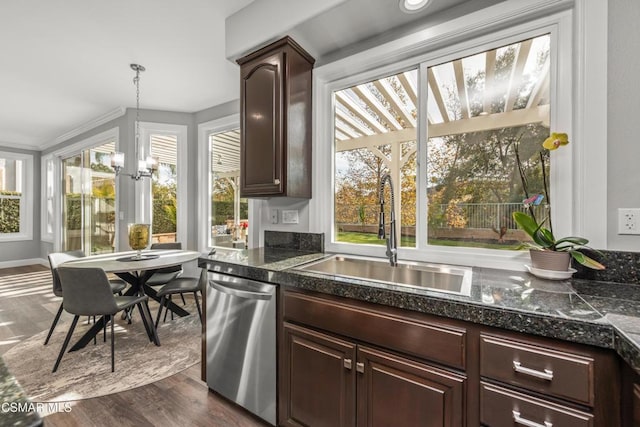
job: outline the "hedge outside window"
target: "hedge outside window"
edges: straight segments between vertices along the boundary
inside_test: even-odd
[[[29,192],[29,178],[32,173],[32,156],[26,155],[0,152],[0,240],[16,240],[29,239],[32,234],[30,216],[31,198]]]

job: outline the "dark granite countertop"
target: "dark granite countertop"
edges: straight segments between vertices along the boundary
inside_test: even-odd
[[[1,358],[0,359],[0,426],[42,426],[42,420],[36,411],[34,411],[26,395],[14,377],[8,370]]]
[[[220,251],[215,255],[200,258],[199,266],[217,271],[298,288],[451,318],[531,334],[601,347],[615,349],[626,362],[640,373],[640,285],[590,280],[572,279],[557,281],[540,279],[526,272],[474,267],[470,297],[466,296],[378,283],[299,270],[294,267],[331,255],[279,249],[260,248],[242,251]]]

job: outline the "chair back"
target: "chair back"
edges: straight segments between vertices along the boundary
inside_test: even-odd
[[[83,252],[79,250],[75,251],[63,252],[54,252],[49,254],[48,257],[51,269],[52,277],[53,293],[57,296],[61,297],[63,293],[57,271],[59,265],[67,261],[86,256]]]
[[[109,281],[105,271],[100,268],[88,268],[58,267],[58,274],[62,287],[64,297],[63,302],[64,310],[75,315],[101,315],[114,314],[119,311],[117,304],[113,295]]]
[[[163,243],[153,243],[149,249],[164,250],[181,250],[182,248],[181,242],[167,242]],[[167,274],[171,273],[182,272],[182,266],[180,265],[173,266],[164,268],[157,270],[154,275],[163,274]]]

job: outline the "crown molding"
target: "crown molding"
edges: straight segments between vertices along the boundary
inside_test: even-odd
[[[59,136],[53,140],[38,147],[39,150],[44,150],[66,141],[74,137],[97,127],[101,125],[124,115],[126,111],[125,107],[120,106],[77,127]]]
[[[42,149],[40,146],[32,144],[26,144],[20,143],[18,146],[17,144],[4,141],[0,140],[0,150],[4,148],[7,148],[11,150],[17,149],[22,150],[41,151]]]

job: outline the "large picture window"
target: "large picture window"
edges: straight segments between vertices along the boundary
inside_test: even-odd
[[[19,240],[26,240],[32,237],[32,193],[31,177],[33,173],[33,156],[6,152],[0,152],[0,241]]]
[[[526,237],[512,220],[512,212],[526,209],[523,200],[539,194],[542,202],[534,206],[541,217],[548,216],[550,204],[543,180],[551,180],[548,153],[540,150],[540,144],[549,134],[550,110],[550,34],[539,36],[438,64],[421,64],[422,74],[416,68],[334,92],[335,180],[335,241],[359,244],[383,244],[378,235],[381,178],[388,173],[394,184],[394,207],[389,203],[390,197],[385,194],[385,208],[395,210],[398,245],[406,247],[417,247],[417,221],[424,221],[427,231],[423,242],[429,245],[478,247],[496,249],[513,249]],[[417,135],[419,126],[425,126],[426,175],[419,180]],[[419,218],[417,196],[419,190],[427,191],[426,217]],[[521,171],[515,159],[519,156],[527,181],[524,189]],[[418,118],[417,107],[422,101],[425,106],[424,117]]]

